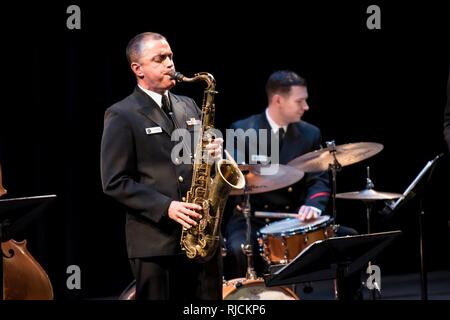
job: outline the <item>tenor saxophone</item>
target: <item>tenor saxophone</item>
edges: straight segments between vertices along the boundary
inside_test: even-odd
[[[220,229],[222,218],[224,208],[230,192],[234,189],[242,189],[245,185],[245,179],[234,160],[230,157],[227,159],[222,159],[213,163],[208,158],[208,154],[206,150],[206,145],[212,140],[211,129],[214,129],[214,120],[215,110],[214,97],[216,93],[215,86],[215,78],[210,74],[205,72],[197,73],[192,78],[188,78],[177,71],[171,76],[179,82],[188,82],[205,81],[207,86],[204,92],[201,114],[201,127],[199,131],[199,140],[195,147],[192,180],[192,184],[186,196],[186,202],[200,205],[203,209],[199,212],[203,218],[196,219],[197,225],[188,229],[183,228],[180,242],[181,248],[185,253],[188,258],[193,259],[198,262],[205,262],[211,259],[214,255],[219,245]],[[211,175],[211,170],[215,165],[215,174],[214,179]]]

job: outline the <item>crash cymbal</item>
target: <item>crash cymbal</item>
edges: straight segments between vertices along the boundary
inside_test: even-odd
[[[365,190],[353,192],[340,193],[336,194],[336,198],[356,200],[389,200],[401,198],[402,194],[386,192],[381,192],[371,189],[365,189]]]
[[[335,154],[337,160],[341,166],[345,166],[359,162],[368,158],[380,152],[383,148],[382,144],[370,142],[360,142],[358,143],[352,143],[335,146]],[[334,163],[334,159],[331,147],[325,148],[310,152],[294,159],[288,165],[292,166],[303,172],[314,172],[325,171]]]
[[[285,165],[273,165],[271,166],[255,164],[256,165],[239,165],[239,169],[242,171],[246,178],[246,188],[238,190],[232,190],[230,194],[233,195],[241,195],[245,193],[252,194],[267,192],[283,188],[293,184],[300,180],[304,176],[303,172],[295,168]]]

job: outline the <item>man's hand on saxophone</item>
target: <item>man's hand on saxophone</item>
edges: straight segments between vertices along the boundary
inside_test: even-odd
[[[192,219],[191,217],[198,219],[202,219],[202,216],[194,210],[200,210],[203,208],[196,204],[177,201],[172,201],[168,209],[168,217],[180,224],[184,227],[188,229],[194,226],[198,223]]]
[[[197,225],[197,222],[190,218],[202,219],[202,216],[194,210],[201,210],[202,207],[193,203],[189,203],[176,201],[172,201],[169,207],[168,212],[168,217],[180,224],[184,227],[188,229],[192,227]],[[222,152],[223,138],[216,138],[209,143],[206,147],[207,152],[209,157],[212,157],[211,160],[217,161],[222,159]]]
[[[224,140],[221,138],[216,138],[210,142],[206,147],[207,152],[209,157],[212,157],[212,160],[217,161],[222,159],[223,157],[223,144]]]

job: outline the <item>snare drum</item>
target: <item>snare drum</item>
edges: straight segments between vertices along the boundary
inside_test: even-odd
[[[271,223],[259,230],[258,242],[259,242],[261,254],[268,264],[284,264],[289,262],[308,246],[313,243],[319,240],[323,240],[334,236],[334,231],[331,216],[323,215],[312,221],[305,222],[295,218],[290,218]]]
[[[244,278],[238,278],[223,282],[223,299],[226,300],[299,300],[298,296],[290,289],[286,287],[266,287],[264,281],[261,279],[252,280]]]

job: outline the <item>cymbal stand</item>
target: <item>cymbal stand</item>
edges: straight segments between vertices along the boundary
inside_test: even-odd
[[[366,205],[366,210],[367,228],[367,232],[369,235],[371,231],[370,227],[371,217],[371,213],[372,209],[373,201],[369,200],[368,201],[364,201]],[[370,168],[371,167],[367,166],[367,171],[366,186],[366,190],[374,189],[374,185],[371,179],[370,178]]]
[[[363,200],[366,206],[367,231],[367,235],[371,233],[371,214],[374,201],[375,200]],[[381,292],[379,284],[377,283],[375,279],[373,281],[373,289],[369,289],[370,295],[372,299],[372,300],[376,300],[376,295],[377,291],[381,296]],[[366,190],[374,189],[374,185],[371,179],[370,178],[370,168],[368,165],[367,167]],[[372,274],[371,261],[368,262],[368,267],[367,271],[368,271],[370,275]]]
[[[332,204],[333,218],[335,224],[336,222],[336,192],[337,188],[336,177],[336,173],[341,170],[342,166],[338,161],[336,157],[336,147],[334,139],[333,141],[328,141],[326,142],[327,148],[330,148],[330,153],[332,154],[333,158],[333,163],[329,163],[329,171],[331,172],[332,180]]]
[[[250,194],[248,191],[247,177],[248,171],[243,171],[244,176],[246,181],[245,185],[244,194],[244,203],[242,211],[244,215],[246,222],[246,244],[241,244],[241,248],[243,252],[247,258],[247,264],[246,279],[254,280],[258,278],[254,268],[253,257],[253,248],[251,236],[251,213]]]
[[[328,169],[331,174],[332,180],[332,208],[333,222],[336,226],[337,221],[336,220],[337,216],[336,211],[336,199],[337,185],[336,178],[337,172],[341,170],[343,166],[339,162],[336,157],[336,151],[337,153],[335,142],[334,140],[326,142],[327,148],[331,149],[329,151],[333,158],[333,163],[329,163],[329,167]],[[338,281],[339,275],[334,281],[335,297],[338,298]]]

